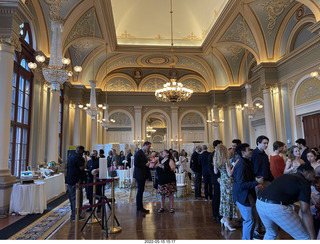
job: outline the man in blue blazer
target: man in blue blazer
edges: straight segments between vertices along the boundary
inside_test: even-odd
[[[237,205],[244,220],[243,223],[243,233],[242,240],[251,240],[253,236],[254,226],[254,215],[257,214],[252,212],[257,210],[253,207],[251,201],[255,202],[256,196],[255,186],[260,190],[264,189],[262,185],[263,181],[263,178],[255,178],[252,164],[250,163],[249,159],[251,156],[251,150],[249,145],[245,143],[236,146],[236,153],[241,156],[233,171],[234,182],[233,187],[233,200]]]
[[[144,208],[143,207],[143,194],[146,180],[149,178],[149,167],[148,169],[149,164],[147,155],[149,151],[151,146],[150,142],[147,141],[143,143],[143,148],[137,151],[134,156],[134,169],[133,178],[135,178],[137,183],[137,192],[136,197],[137,215],[145,218],[145,214],[150,212],[148,210]]]
[[[205,200],[207,200],[210,198],[212,201],[212,175],[213,171],[212,169],[212,165],[210,165],[210,161],[209,158],[211,155],[212,154],[207,151],[207,146],[203,144],[202,149],[203,153],[199,155],[199,164],[201,165],[202,173],[204,184]]]

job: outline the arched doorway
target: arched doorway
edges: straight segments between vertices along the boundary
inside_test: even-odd
[[[162,113],[158,112],[154,112],[154,113],[149,114],[145,121],[144,129],[145,141],[150,141],[152,144],[151,150],[156,151],[158,152],[168,148],[168,123],[166,118]]]

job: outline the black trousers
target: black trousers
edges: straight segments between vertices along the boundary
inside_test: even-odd
[[[197,197],[201,197],[201,191],[202,177],[201,173],[194,172],[195,176],[195,195],[196,199]]]
[[[136,180],[137,184],[137,190],[136,199],[136,203],[137,211],[139,211],[143,209],[143,194],[145,186],[145,184],[146,180]]]
[[[203,175],[204,187],[205,198],[208,199],[212,199],[212,176],[210,175]]]
[[[216,184],[213,184],[213,188],[214,188],[213,192],[212,205],[212,209],[213,215],[214,217],[218,217],[220,216],[219,212],[220,202],[220,185],[217,181]]]

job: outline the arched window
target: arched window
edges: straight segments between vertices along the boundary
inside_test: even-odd
[[[28,161],[30,130],[32,91],[33,75],[28,66],[28,62],[35,62],[33,57],[34,51],[32,47],[32,38],[29,25],[26,23],[21,25],[20,40],[22,48],[21,52],[16,51],[14,61],[14,69],[12,85],[11,117],[10,138],[9,163],[8,166],[12,175],[20,176],[21,171],[25,171],[29,163]]]

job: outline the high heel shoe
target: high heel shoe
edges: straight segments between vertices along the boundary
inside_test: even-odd
[[[221,225],[222,226],[223,226],[225,222],[223,218],[222,217],[220,221]]]
[[[230,227],[232,226],[228,225],[230,224],[225,221],[223,221],[223,225],[226,226],[224,227],[230,231],[234,231],[237,229]]]

